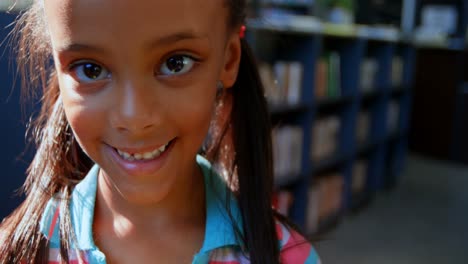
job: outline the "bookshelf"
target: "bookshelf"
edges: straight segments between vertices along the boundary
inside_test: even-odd
[[[383,34],[371,27],[357,26],[339,26],[318,22],[309,23],[307,27],[294,19],[276,23],[266,20],[253,19],[249,22],[247,38],[262,65],[273,65],[285,62],[300,66],[301,83],[298,94],[300,98],[290,107],[286,100],[272,108],[273,124],[277,128],[289,123],[302,130],[301,139],[303,146],[296,155],[287,155],[288,161],[274,161],[288,164],[292,163],[291,157],[300,157],[300,169],[288,175],[286,167],[281,169],[281,180],[276,182],[278,196],[286,199],[280,204],[290,206],[281,209],[309,233],[319,233],[333,225],[347,213],[366,203],[377,192],[397,182],[404,167],[407,153],[409,118],[411,107],[411,91],[415,54],[413,42],[401,39],[395,31],[384,29]],[[261,73],[267,90],[276,77],[274,70],[271,75]],[[280,145],[285,143],[274,141],[274,145]]]

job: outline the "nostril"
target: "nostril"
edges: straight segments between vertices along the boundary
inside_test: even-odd
[[[126,124],[118,126],[117,125],[117,129],[122,132],[131,132],[133,133],[146,131],[150,130],[155,126],[151,125],[146,125],[130,124]]]
[[[150,130],[161,123],[162,113],[159,103],[155,101],[155,96],[146,94],[144,95],[138,91],[132,90],[134,91],[128,92],[128,91],[116,101],[115,107],[112,112],[113,124],[115,128],[119,128],[120,131],[140,132]]]
[[[151,124],[147,124],[147,125],[142,128],[146,130],[153,128],[152,127],[155,125]]]

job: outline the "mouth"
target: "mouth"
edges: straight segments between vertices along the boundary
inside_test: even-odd
[[[156,159],[166,152],[174,141],[176,139],[172,139],[164,145],[161,146],[152,150],[143,152],[135,152],[131,153],[126,151],[115,148],[114,149],[123,160],[132,162],[139,161],[148,161]]]

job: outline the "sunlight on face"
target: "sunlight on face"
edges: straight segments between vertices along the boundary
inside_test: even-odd
[[[104,179],[110,192],[117,192],[128,200],[146,203],[160,200],[182,183],[186,182],[196,171],[195,156],[207,133],[214,107],[216,81],[222,78],[221,74],[225,61],[227,33],[226,26],[227,11],[220,0],[206,0],[202,1],[184,0],[159,1],[149,0],[140,1],[117,0],[45,0],[45,16],[50,35],[64,108],[69,122],[81,147],[104,170]]]

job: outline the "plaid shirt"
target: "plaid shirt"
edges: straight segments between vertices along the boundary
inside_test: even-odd
[[[250,263],[247,257],[243,254],[241,242],[237,239],[231,222],[225,207],[226,202],[225,197],[226,192],[225,183],[220,177],[213,173],[210,163],[203,157],[197,155],[197,161],[203,172],[205,179],[206,201],[206,219],[205,238],[202,248],[194,257],[192,264],[239,264]],[[69,263],[77,263],[102,264],[106,263],[106,257],[97,247],[93,240],[92,229],[99,168],[96,164],[81,183],[77,185],[73,192],[69,207],[72,223],[76,237],[76,244],[72,245],[74,250],[71,254]],[[285,264],[320,264],[320,261],[314,249],[297,233],[287,228],[277,221],[276,226],[281,254],[281,262]],[[60,215],[58,204],[55,199],[50,199],[41,221],[41,232],[50,240],[49,259],[49,264],[60,264],[59,249],[60,242],[58,224]],[[236,201],[232,197],[230,206],[234,220],[242,228],[241,215]],[[217,177],[210,178],[213,174]]]

